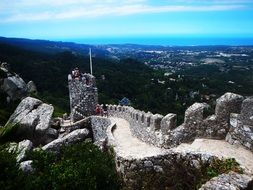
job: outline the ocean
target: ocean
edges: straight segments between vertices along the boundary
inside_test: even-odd
[[[244,46],[253,45],[253,36],[252,38],[246,37],[248,38],[240,37],[241,38],[235,37],[223,37],[225,38],[217,37],[209,37],[211,38],[205,37],[124,37],[98,38],[93,37],[91,38],[82,38],[68,39],[60,40],[64,41],[73,42],[84,44],[92,44],[96,45],[101,44],[130,44],[151,45],[173,46],[195,46],[216,45],[223,45],[240,46],[240,45]]]

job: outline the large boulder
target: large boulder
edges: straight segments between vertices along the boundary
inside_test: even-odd
[[[33,161],[31,160],[26,160],[28,161],[24,161],[20,163],[20,167],[19,167],[23,172],[28,173],[32,172],[33,170],[32,165]]]
[[[37,94],[37,88],[34,82],[33,81],[29,81],[27,84],[27,89],[28,93],[32,93]]]
[[[2,63],[0,67],[0,89],[6,93],[10,99],[15,100],[20,99],[27,96],[27,86],[23,79],[18,75],[17,74],[10,71],[9,69],[9,65],[6,63]]]
[[[12,100],[16,100],[21,99],[28,96],[28,93],[32,93],[36,94],[37,93],[37,89],[35,83],[32,81],[30,81],[26,84],[22,78],[17,74],[13,72],[9,69],[9,65],[6,63],[2,63],[0,67],[0,90],[2,90],[8,96],[8,100],[6,101]]]
[[[19,141],[17,148],[18,153],[17,158],[17,162],[21,162],[25,160],[26,158],[26,154],[27,152],[32,150],[33,146],[32,142],[29,140],[24,140],[20,142]]]
[[[60,151],[63,146],[70,145],[83,141],[88,137],[89,133],[90,132],[86,129],[76,129],[78,130],[73,131],[67,135],[61,138],[59,138],[42,147],[42,150],[44,150],[56,152],[60,152]]]
[[[9,152],[13,152],[17,153],[17,157],[16,158],[17,162],[21,162],[25,160],[26,158],[26,154],[27,152],[32,150],[33,146],[32,142],[29,140],[24,140],[18,143],[10,143],[8,149]]]
[[[203,185],[202,186],[199,190],[252,190],[253,188],[253,178],[243,174],[238,174],[234,172],[231,172],[227,174],[222,174],[217,177],[212,178],[212,179]]]
[[[9,76],[3,80],[2,90],[13,100],[21,99],[27,95],[27,86],[23,79],[19,76],[15,74],[16,75]]]
[[[48,131],[50,127],[50,123],[54,109],[53,106],[46,104],[39,100],[31,97],[26,97],[28,98],[23,99],[16,109],[14,113],[13,113],[5,126],[6,127],[15,126],[17,127],[16,136],[17,136],[19,140],[25,139],[29,139],[30,140],[36,145],[45,143]]]

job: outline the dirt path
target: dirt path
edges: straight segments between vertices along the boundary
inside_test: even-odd
[[[116,123],[117,127],[115,131],[113,133],[115,139],[119,145],[118,149],[121,150],[120,153],[121,156],[126,158],[141,158],[160,155],[166,153],[166,150],[148,144],[132,136],[129,126],[129,122],[123,119],[117,118],[110,118],[112,121]]]

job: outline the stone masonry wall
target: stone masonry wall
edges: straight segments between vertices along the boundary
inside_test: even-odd
[[[190,151],[178,151],[175,149],[171,149],[160,155],[147,157],[140,159],[122,156],[122,151],[120,146],[115,139],[113,135],[113,132],[117,127],[114,123],[107,128],[108,144],[114,147],[117,171],[120,173],[125,185],[125,189],[165,189],[194,189],[201,186],[203,175],[202,171],[205,171],[212,161],[219,159],[213,155]],[[200,189],[219,189],[225,187],[224,189],[232,189],[229,187],[236,187],[244,190],[253,189],[253,178],[243,174],[239,174],[232,172],[228,174],[221,175],[217,178],[213,178]]]
[[[98,96],[97,89],[95,83],[95,79],[92,75],[88,74],[83,75],[85,76],[86,80],[82,79],[82,80],[71,79],[68,83],[69,89],[70,104],[71,114],[71,120],[75,122],[88,116],[93,115],[94,115],[95,111],[95,108],[98,102]]]
[[[176,114],[171,113],[165,116],[158,114],[153,114],[149,112],[146,113],[142,111],[134,109],[133,107],[123,106],[109,105],[108,108],[110,117],[111,116],[122,118],[126,119],[130,123],[130,127],[133,135],[145,142],[159,147],[168,148],[173,147],[181,143],[193,141],[196,138],[201,138],[224,139],[229,131],[230,127],[229,121],[231,113],[239,113],[241,109],[241,105],[245,97],[236,94],[230,93],[226,93],[217,100],[217,102],[214,115],[211,115],[205,118],[204,115],[205,110],[210,108],[207,104],[203,103],[196,103],[191,106],[186,110],[185,115],[184,123],[180,126],[176,126]]]
[[[253,152],[253,97],[250,97],[245,99],[242,103],[242,108],[240,114],[234,114],[231,116],[230,123],[230,128],[226,138],[227,141],[232,144],[238,144],[243,146]]]
[[[96,116],[92,116],[90,117],[91,123],[91,127],[93,135],[93,140],[96,141],[105,141],[103,140],[107,139],[107,133],[106,135],[107,128],[111,125],[111,121],[107,118]]]
[[[122,174],[122,177],[128,189],[187,189],[194,189],[196,186],[201,176],[201,167],[203,167],[210,164],[210,163],[215,157],[208,155],[188,153],[181,153],[172,151],[167,154],[154,157],[150,157],[141,159],[136,159],[128,160],[121,157],[116,157],[116,163],[118,170],[118,172]]]

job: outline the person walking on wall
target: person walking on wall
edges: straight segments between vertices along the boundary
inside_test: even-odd
[[[102,106],[103,112],[103,116],[108,117],[108,108],[106,104],[103,104],[103,108]]]
[[[96,115],[100,116],[101,114],[101,108],[99,104],[97,104],[96,107],[95,111]]]

